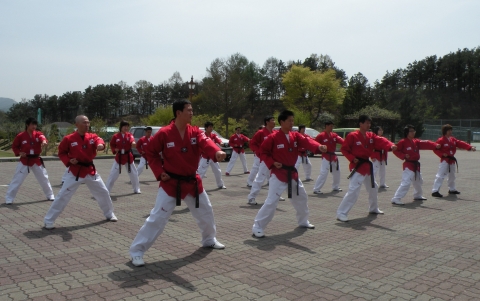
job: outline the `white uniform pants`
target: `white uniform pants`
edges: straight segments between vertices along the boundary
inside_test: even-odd
[[[140,176],[140,175],[144,170],[147,162],[145,158],[141,157],[137,169],[138,176]],[[128,169],[128,166],[127,167]]]
[[[330,161],[324,158],[322,158],[322,162],[320,168],[320,173],[315,183],[314,189],[312,190],[316,191],[320,191],[323,187],[326,181],[327,177],[330,172]],[[339,189],[340,177],[340,170],[337,170],[338,160],[333,162],[332,163],[332,171],[333,179],[332,190],[337,190]]]
[[[259,230],[263,231],[267,226],[269,222],[273,219],[281,194],[288,188],[288,184],[285,182],[281,182],[275,175],[271,175],[269,182],[269,188],[268,195],[263,205],[258,212],[255,218],[252,230],[255,231]],[[292,198],[290,200],[296,212],[297,221],[299,226],[307,226],[309,223],[308,219],[309,215],[309,210],[307,202],[308,198],[302,182],[299,179],[298,194],[296,188],[297,182],[292,179]]]
[[[67,178],[67,176],[69,172],[69,168],[67,167],[62,177],[62,183],[64,183],[66,178]]]
[[[250,194],[248,195],[248,199],[255,198],[259,193],[261,189],[263,184],[270,174],[270,171],[264,162],[262,161],[259,166],[259,168],[256,176],[251,188]],[[280,192],[279,196],[279,198],[281,194]]]
[[[306,179],[309,180],[311,179],[311,175],[312,165],[309,159],[308,160],[308,156],[303,157],[303,161],[304,161],[302,164],[302,157],[300,156],[298,156],[297,163],[296,161],[295,168],[298,170],[300,163],[303,167],[303,168],[305,176]]]
[[[163,231],[168,221],[176,206],[176,198],[170,196],[160,187],[158,191],[155,206],[151,211],[150,214],[134,239],[130,248],[130,254],[132,257],[137,256],[142,256],[153,244],[158,237]],[[214,219],[213,210],[207,194],[204,190],[199,196],[199,208],[195,208],[195,197],[189,194],[183,200],[187,205],[199,228],[202,236],[202,246],[209,246],[217,242],[216,237],[216,227]]]
[[[254,161],[251,169],[250,172],[249,176],[247,180],[247,184],[250,186],[252,186],[257,174],[259,170],[260,164],[261,163],[259,157],[255,155],[254,157]]]
[[[226,173],[230,173],[233,168],[238,157],[240,158],[243,168],[244,172],[246,172],[248,171],[246,163],[246,160],[245,153],[238,153],[235,151],[233,151],[229,162],[227,166]]]
[[[379,184],[379,186],[386,186],[385,180],[386,176],[386,162],[384,161],[375,160],[375,162],[373,162],[374,175],[376,180]]]
[[[341,202],[337,211],[337,215],[344,215],[346,216],[358,199],[360,193],[361,185],[364,184],[367,191],[369,195],[369,212],[374,212],[378,210],[378,196],[377,198],[378,186],[375,181],[375,188],[371,188],[371,179],[370,175],[364,176],[356,172],[350,179],[348,191]]]
[[[201,157],[198,168],[197,172],[203,180],[203,178],[204,178],[209,166],[210,166],[215,177],[216,181],[217,187],[223,187],[224,185],[222,178],[220,166],[218,162],[214,162],[211,160],[206,159],[202,157]]]
[[[449,169],[449,165],[446,161],[442,161],[439,165],[438,171],[433,185],[432,192],[438,192],[440,189],[442,185],[444,178],[448,176],[448,187],[450,191],[456,191],[455,178],[456,180],[456,164],[450,164],[450,172]]]
[[[110,219],[113,215],[113,205],[107,189],[100,175],[99,174],[93,175],[88,175],[84,178],[80,178],[76,182],[76,177],[70,173],[66,176],[64,184],[51,205],[44,219],[44,223],[53,224],[57,218],[63,211],[80,185],[84,182],[89,189],[91,194],[93,195],[104,214],[105,218]]]
[[[412,183],[414,188],[413,198],[415,199],[423,197],[423,189],[422,191],[423,179],[421,173],[419,172],[416,173],[416,180],[415,177],[415,172],[414,172],[407,168],[404,168],[402,175],[402,180],[400,185],[391,201],[394,202],[399,202],[407,193]]]
[[[135,193],[140,191],[138,173],[137,169],[133,161],[130,165],[131,169],[131,173],[128,173],[128,164],[126,163],[122,165],[122,173],[127,173],[129,176],[133,190]],[[115,182],[119,177],[119,165],[115,160],[106,183],[106,186],[109,193],[111,193],[113,187]]]
[[[13,202],[20,187],[24,181],[28,174],[28,167],[22,163],[18,162],[14,175],[8,187],[6,195],[6,203],[13,203]],[[30,171],[34,174],[44,193],[47,199],[53,199],[54,196],[51,185],[48,179],[48,175],[46,170],[43,166],[34,164],[33,166],[29,167]]]

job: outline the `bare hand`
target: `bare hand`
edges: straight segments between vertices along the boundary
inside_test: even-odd
[[[353,161],[353,163],[357,164],[359,161],[356,157]]]
[[[131,145],[134,146],[136,145],[136,142],[132,142]]]
[[[405,157],[407,159],[411,158],[410,157],[409,154],[406,154]]]
[[[105,146],[103,144],[99,144],[97,147],[97,150],[100,151],[105,149]]]
[[[226,157],[226,153],[222,151],[217,151],[215,155],[216,156],[216,160],[219,162],[224,161]]]
[[[391,148],[392,151],[396,151],[397,150],[397,146],[395,145],[394,144]]]
[[[320,152],[324,153],[327,152],[327,146],[325,145],[320,145],[319,148]]]
[[[46,147],[48,143],[46,141],[42,141],[41,146],[42,148]]]
[[[161,175],[161,181],[168,181],[170,178],[170,176],[166,173],[164,171]]]
[[[70,158],[70,162],[72,165],[76,165],[78,162],[78,160],[76,158],[72,158],[71,160]]]
[[[115,152],[119,152],[119,149],[117,148],[115,148]]]
[[[26,157],[26,153],[25,152],[21,152],[19,153],[20,157]]]
[[[276,162],[274,162],[273,165],[278,169],[282,168],[282,163]]]
[[[476,147],[474,145],[471,149],[471,151],[476,151]]]
[[[377,160],[378,159],[372,158],[372,162],[376,162]]]
[[[436,147],[436,149],[440,149],[441,148],[441,144],[437,144]]]
[[[443,157],[447,157],[448,155],[449,154],[443,153]]]

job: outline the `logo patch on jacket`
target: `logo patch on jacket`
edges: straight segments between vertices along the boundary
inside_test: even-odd
[[[197,138],[190,138],[191,142],[191,144],[197,144]]]
[[[22,140],[22,144],[26,144],[27,142],[25,139],[23,142]]]
[[[89,143],[90,141],[90,144],[94,144],[94,139],[90,139]]]
[[[294,141],[294,147],[297,147],[297,141]]]
[[[167,148],[171,148],[176,146],[175,145],[174,142],[168,142],[167,144]]]
[[[359,140],[358,142],[357,140],[356,145],[362,145],[362,144]]]
[[[284,148],[284,144],[278,144],[277,146],[277,150],[278,149]]]
[[[79,144],[76,142],[72,142],[74,143],[71,143],[72,148],[73,146],[77,146]]]

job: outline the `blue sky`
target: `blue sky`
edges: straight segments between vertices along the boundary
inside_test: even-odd
[[[238,52],[260,65],[272,56],[285,61],[303,59],[313,53],[330,55],[338,67],[344,69],[349,77],[361,71],[372,82],[382,78],[386,71],[405,67],[408,63],[433,55],[442,56],[458,49],[479,47],[480,43],[478,30],[480,26],[480,0],[433,1],[410,0],[400,1],[379,0],[293,1],[176,1],[130,0],[101,1],[1,0],[0,5],[0,97],[7,97],[19,101],[23,98],[31,99],[36,94],[60,95],[69,91],[82,91],[90,85],[117,83],[122,80],[133,86],[137,80],[145,80],[158,84],[168,79],[177,70],[186,82],[192,74],[196,80],[206,75],[206,69],[215,58],[224,58]]]

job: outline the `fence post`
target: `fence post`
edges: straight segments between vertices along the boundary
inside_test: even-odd
[[[472,138],[472,132],[469,128],[467,131],[467,143],[470,144],[471,144]]]

